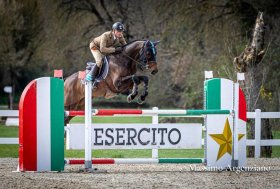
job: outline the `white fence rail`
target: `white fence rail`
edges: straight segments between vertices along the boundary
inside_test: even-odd
[[[19,111],[17,110],[0,110],[0,117],[18,117],[19,115]]]
[[[17,138],[0,138],[0,144],[19,144],[19,139]]]
[[[254,157],[259,159],[261,151],[261,146],[280,146],[280,139],[267,139],[261,140],[261,119],[279,119],[280,117],[280,112],[261,112],[261,110],[260,109],[256,109],[255,112],[247,112],[247,118],[250,119],[255,119],[255,139],[247,139],[246,141],[246,145],[249,146],[255,146],[255,152]]]
[[[249,146],[255,146],[255,158],[260,158],[261,146],[280,146],[280,139],[269,139],[261,140],[261,119],[279,119],[280,117],[280,112],[261,112],[261,110],[256,108],[255,112],[247,112],[247,115],[248,119],[255,119],[255,139],[247,139],[246,141],[246,145]],[[18,117],[18,110],[0,110],[0,117]],[[0,144],[18,144],[18,138],[0,138]],[[153,122],[155,122],[154,119],[153,117]]]

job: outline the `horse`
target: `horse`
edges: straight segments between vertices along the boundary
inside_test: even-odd
[[[138,103],[141,104],[145,101],[145,99],[148,94],[148,77],[144,76],[137,76],[135,75],[138,69],[142,70],[148,70],[154,76],[158,71],[156,56],[157,56],[157,52],[156,45],[160,42],[153,42],[149,40],[135,40],[123,46],[123,51],[119,54],[111,54],[106,57],[108,61],[109,65],[109,69],[107,77],[103,80],[98,83],[93,89],[92,98],[100,97],[104,97],[106,99],[112,98],[119,94],[127,94],[127,101],[130,102],[138,95],[138,86],[142,81],[144,84],[144,91],[138,99]],[[85,91],[84,86],[78,76],[78,71],[65,79],[64,86],[64,104],[65,110],[71,111],[72,110],[84,110],[84,100],[85,96],[84,91]],[[66,118],[66,124],[70,121],[72,117]]]

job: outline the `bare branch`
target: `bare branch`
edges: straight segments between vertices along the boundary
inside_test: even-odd
[[[263,14],[259,13],[258,17],[257,17],[252,40],[251,44],[245,48],[243,52],[237,57],[234,58],[234,64],[237,70],[242,72],[246,72],[248,66],[254,66],[260,63],[265,53],[265,49],[263,49],[264,45],[264,33],[265,35],[264,29],[264,25]]]
[[[76,16],[80,14],[81,12],[85,12],[94,14],[97,18],[98,20],[101,24],[105,24],[105,20],[103,19],[101,15],[98,11],[94,4],[94,3],[89,0],[80,1],[78,0],[62,0],[62,1],[59,5],[60,8],[64,8],[65,10],[61,13],[63,14],[67,14],[66,18],[67,18],[68,21],[71,17],[72,16]]]
[[[113,19],[105,5],[104,0],[100,0],[101,5],[105,12],[110,22],[113,23]]]

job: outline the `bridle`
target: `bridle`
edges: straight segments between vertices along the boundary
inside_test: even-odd
[[[125,53],[123,53],[124,55],[133,61],[137,63],[138,66],[139,64],[140,69],[142,70],[146,70],[150,69],[148,67],[148,63],[149,61],[146,54],[148,50],[151,50],[153,55],[152,58],[153,58],[155,63],[156,63],[156,56],[157,52],[155,47],[153,43],[148,40],[146,40],[139,52],[139,60],[141,61],[138,61],[131,57]],[[151,44],[151,47],[147,47],[148,42],[149,43]]]

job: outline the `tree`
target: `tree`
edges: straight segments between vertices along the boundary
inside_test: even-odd
[[[253,32],[252,38],[250,44],[248,44],[244,50],[239,56],[234,58],[234,64],[237,71],[246,72],[246,78],[241,87],[245,90],[245,94],[247,103],[247,107],[248,111],[253,111],[256,109],[260,109],[264,111],[268,110],[267,106],[268,102],[272,100],[272,93],[266,89],[266,85],[268,74],[271,70],[264,64],[271,64],[271,60],[268,55],[272,55],[272,52],[270,52],[269,45],[265,48],[265,26],[263,13],[259,13],[257,17],[255,26]],[[262,119],[261,138],[264,139],[273,139],[272,129],[272,125],[269,119]],[[261,148],[261,156],[271,157],[272,153],[272,146],[266,146]],[[248,134],[250,138],[254,138],[255,131],[255,127],[252,125],[252,121],[249,121]],[[252,157],[254,156],[254,148],[249,147],[249,156]],[[264,60],[265,52],[268,57]]]
[[[16,0],[7,0],[1,1],[0,12],[0,42],[1,40],[0,49],[0,64],[2,68],[0,72],[3,77],[2,85],[7,84],[11,85],[16,89],[20,88],[25,85],[27,81],[31,79],[35,70],[39,70],[35,67],[40,67],[40,64],[33,64],[32,59],[33,61],[34,54],[36,50],[40,44],[41,40],[42,23],[40,19],[38,5],[36,0],[28,0],[24,1]]]

